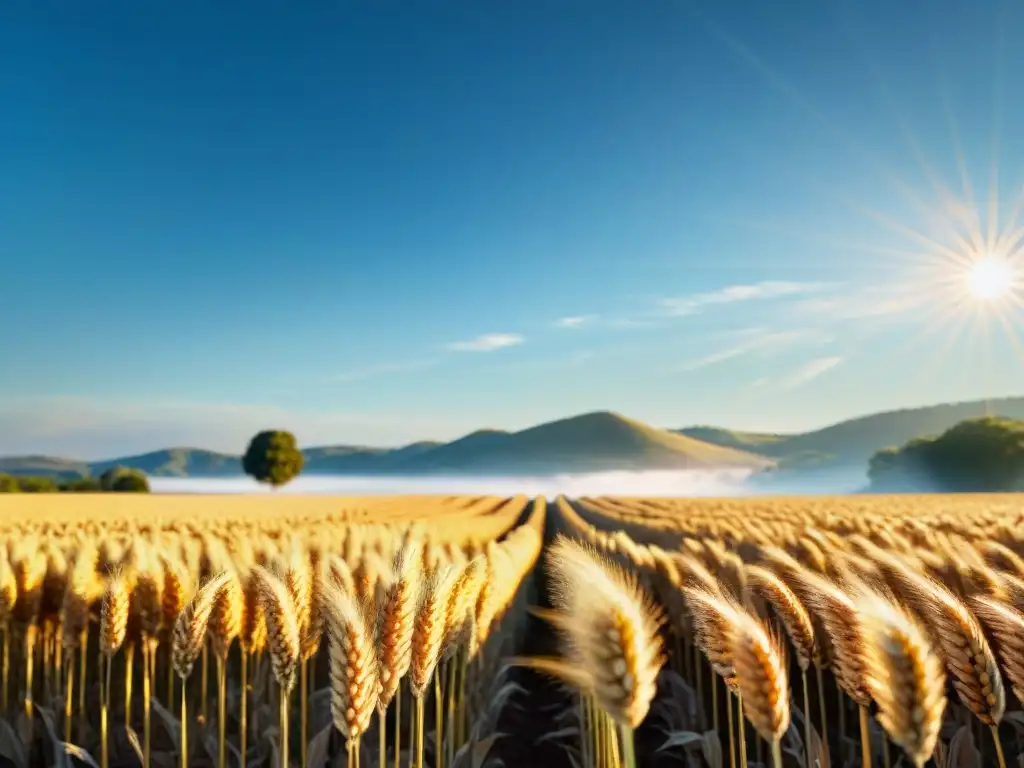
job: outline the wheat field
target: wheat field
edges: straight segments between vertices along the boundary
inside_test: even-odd
[[[774,768],[934,766],[944,768],[1024,765],[1024,550],[1021,502],[1012,496],[824,497],[745,499],[508,498],[491,497],[81,496],[0,498],[0,765],[96,766],[478,768],[525,764],[598,768],[684,766]]]

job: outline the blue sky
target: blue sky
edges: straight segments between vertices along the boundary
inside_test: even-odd
[[[142,3],[5,2],[0,15],[0,314],[11,365],[0,378],[0,453],[44,452],[93,458],[178,444],[240,450],[254,429],[291,427],[303,442],[400,443],[422,438],[451,438],[482,425],[516,428],[593,409],[611,409],[664,427],[709,422],[738,428],[798,430],[879,409],[1020,392],[1021,366],[1010,332],[1022,322],[1013,301],[983,303],[969,296],[963,259],[1014,248],[1013,208],[1024,181],[1024,101],[1017,72],[1024,71],[1024,5],[999,0],[626,2],[517,0],[513,2]]]

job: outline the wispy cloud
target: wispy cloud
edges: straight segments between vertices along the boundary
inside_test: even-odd
[[[555,327],[566,329],[576,329],[593,323],[599,318],[594,313],[587,315],[569,316],[561,318],[554,323]]]
[[[806,298],[794,304],[794,310],[802,314],[812,315],[825,319],[848,321],[871,319],[898,319],[925,308],[932,297],[928,290],[921,290],[921,285],[915,289],[872,286],[866,286],[850,291]]]
[[[525,338],[521,335],[512,333],[484,334],[473,339],[452,342],[447,345],[448,350],[459,352],[488,352],[521,344],[525,342]]]
[[[822,284],[814,283],[775,281],[765,281],[759,283],[727,286],[715,291],[661,299],[661,305],[664,313],[674,316],[685,316],[697,314],[710,306],[757,300],[780,298],[815,293],[823,288]]]
[[[684,371],[693,371],[697,370],[744,355],[749,351],[749,347],[738,346],[721,350],[683,364],[680,369]]]
[[[351,369],[337,373],[331,377],[334,382],[352,382],[394,374],[406,373],[431,367],[437,364],[437,360],[414,360],[412,361],[387,363]]]
[[[808,361],[792,372],[780,382],[780,388],[787,390],[797,389],[806,385],[843,363],[843,358],[839,356],[830,356],[818,358]]]
[[[799,330],[773,331],[757,328],[751,328],[727,334],[739,340],[727,347],[683,364],[680,369],[684,371],[694,371],[748,354],[757,354],[768,356],[793,347],[806,345],[815,346],[828,344],[835,340],[832,336],[816,330]]]

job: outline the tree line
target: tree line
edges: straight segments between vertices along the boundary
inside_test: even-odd
[[[886,448],[874,454],[869,463],[868,475],[873,492],[1005,492],[1024,491],[1024,422],[998,417],[984,417],[962,421],[936,436],[917,437],[900,447]]]
[[[0,493],[42,493],[65,492],[73,493],[96,492],[126,492],[147,493],[151,490],[146,475],[141,471],[126,467],[117,466],[107,470],[97,477],[56,478],[43,476],[0,474]]]

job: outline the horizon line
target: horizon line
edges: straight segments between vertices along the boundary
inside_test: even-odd
[[[626,416],[612,409],[599,409],[541,422],[515,431],[491,427],[480,427],[448,441],[425,438],[396,445],[377,446],[345,443],[322,444],[299,447],[302,452],[323,448],[345,447],[364,450],[393,451],[424,443],[435,443],[439,446],[450,444],[481,431],[496,431],[512,435],[549,424],[597,414],[609,414],[640,423],[652,428],[676,434],[678,430],[706,428],[735,432],[746,432],[750,430],[709,424],[696,423],[681,427],[660,427]],[[906,411],[923,410],[945,406],[952,407],[974,404],[991,405],[1002,401],[1024,399],[1023,394],[954,401],[933,402],[927,404],[895,408],[854,415],[810,429],[790,432],[752,431],[756,433],[784,437],[809,434],[831,428],[841,424],[866,418],[890,415]],[[196,446],[175,445],[154,448],[148,451],[92,460],[40,453],[0,454],[0,459],[11,459],[46,458],[86,464],[96,464],[110,462],[125,458],[143,456],[162,451],[186,450],[191,451],[203,451],[228,457],[241,457],[244,452],[232,453]]]

